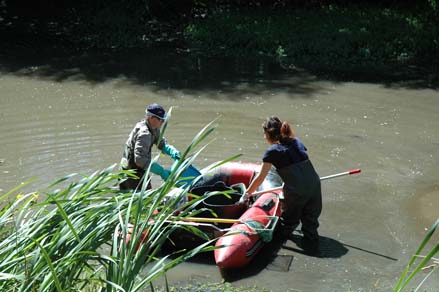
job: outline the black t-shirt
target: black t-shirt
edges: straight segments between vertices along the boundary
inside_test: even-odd
[[[282,168],[291,164],[297,163],[309,159],[306,148],[300,139],[296,137],[287,143],[281,144],[273,144],[268,147],[264,154],[263,158],[263,162],[271,163],[278,169]]]

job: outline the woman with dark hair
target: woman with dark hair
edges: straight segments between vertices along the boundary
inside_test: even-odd
[[[319,223],[318,219],[321,213],[322,207],[322,200],[320,179],[311,162],[307,153],[307,149],[302,142],[294,133],[290,125],[286,121],[282,121],[277,117],[269,117],[263,124],[264,136],[269,145],[264,154],[262,167],[259,173],[250,184],[247,192],[249,197],[261,185],[273,165],[284,183],[283,190],[282,213],[280,223],[280,230],[283,237],[286,238],[290,237],[295,228],[301,223],[301,228],[303,235],[301,244],[303,249],[308,252],[317,252],[319,248],[319,238],[318,231]]]

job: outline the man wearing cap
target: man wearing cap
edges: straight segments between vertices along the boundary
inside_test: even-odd
[[[156,103],[148,105],[145,111],[146,115],[144,119],[137,123],[131,132],[125,144],[125,148],[121,162],[122,170],[134,169],[138,178],[129,178],[120,183],[120,190],[130,190],[142,187],[143,177],[151,162],[151,150],[154,143],[162,153],[166,154],[175,160],[180,157],[180,152],[163,138],[159,141],[161,127],[166,118],[166,113],[162,106]],[[155,162],[151,166],[151,172],[160,176],[165,181],[169,175],[170,171],[164,168],[159,164]],[[152,188],[150,182],[146,189]]]

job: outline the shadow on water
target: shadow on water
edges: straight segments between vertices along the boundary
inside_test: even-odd
[[[369,254],[377,256],[394,261],[398,261],[398,259],[392,257],[376,252],[359,247],[350,245],[346,243],[343,243],[344,246],[364,252],[368,253]]]
[[[231,269],[221,271],[223,277],[225,281],[232,282],[259,274],[264,269],[281,272],[288,272],[292,263],[295,254],[285,255],[280,251],[292,251],[295,253],[313,257],[324,258],[339,258],[348,253],[348,249],[341,243],[333,239],[326,237],[320,237],[320,250],[319,254],[307,252],[300,248],[293,247],[289,244],[291,241],[295,243],[300,240],[301,236],[293,235],[290,241],[274,240],[265,246],[250,263],[250,264],[245,267],[238,270]]]
[[[317,254],[311,254],[301,249],[296,248],[292,247],[284,247],[284,248],[306,255],[321,258],[338,258],[346,254],[349,250],[348,248],[354,249],[363,252],[367,253],[371,255],[378,256],[390,260],[394,261],[398,261],[398,259],[370,250],[338,241],[327,237],[320,236],[320,252]],[[301,235],[294,234],[291,239],[296,245],[300,246]]]
[[[359,82],[374,82],[387,87],[430,88],[438,88],[439,80],[438,75],[422,72],[422,68],[404,68],[400,71],[384,72],[369,69],[371,73],[363,72],[324,72],[317,67],[304,70],[283,68],[275,60],[266,58],[255,59],[239,58],[213,58],[201,57],[194,53],[179,49],[173,45],[157,48],[113,50],[83,50],[70,47],[52,35],[37,35],[27,31],[27,28],[16,28],[16,30],[0,30],[0,38],[3,43],[0,49],[0,73],[19,76],[37,78],[59,82],[68,81],[87,81],[93,85],[115,79],[122,80],[119,85],[130,84],[151,87],[151,90],[173,89],[186,91],[190,94],[196,94],[201,91],[212,90],[224,93],[233,92],[234,96],[228,95],[227,99],[239,99],[251,94],[260,94],[262,90],[276,91],[309,96],[321,89],[314,84],[317,79],[330,80],[334,82],[354,81]]]
[[[290,246],[286,246],[285,249],[286,249],[302,254],[314,257],[323,258],[339,258],[347,254],[349,250],[340,242],[331,238],[327,237],[320,236],[319,240],[320,244],[320,251],[317,253],[310,253],[300,248],[295,248]],[[300,247],[300,242],[303,237],[296,234],[294,234],[290,240]]]
[[[213,58],[201,57],[191,53],[179,52],[174,48],[167,47],[161,48],[155,48],[96,51],[81,51],[62,49],[52,49],[36,50],[25,47],[0,49],[0,72],[21,77],[38,78],[57,82],[74,81],[85,81],[93,84],[97,84],[117,79],[119,81],[116,86],[133,85],[147,86],[153,91],[168,89],[181,90],[187,94],[196,94],[203,91],[212,90],[223,94],[224,98],[231,99],[240,99],[249,95],[260,95],[262,90],[269,90],[273,92],[284,92],[309,96],[320,89],[312,84],[316,81],[315,77],[303,71],[288,72],[272,61],[265,59],[251,60],[247,59],[221,58]],[[233,91],[234,95],[226,95]]]
[[[306,256],[320,258],[339,258],[345,255],[349,252],[349,248],[358,250],[372,255],[381,257],[393,261],[397,261],[398,259],[359,247],[340,242],[331,238],[320,236],[320,249],[318,253],[309,252],[298,247],[301,237],[295,233],[287,242],[275,240],[265,246],[251,263],[247,266],[238,270],[222,270],[221,272],[225,281],[230,282],[238,281],[238,280],[256,275],[265,269],[281,272],[288,272],[292,263],[295,254],[285,255],[280,253],[281,250],[286,251],[291,251],[297,254],[301,254]],[[291,246],[289,242],[293,242],[297,246]]]
[[[301,248],[300,244],[302,236],[294,233],[287,241],[279,239],[274,239],[263,247],[252,260],[249,264],[242,268],[236,269],[220,269],[221,275],[226,282],[234,282],[239,280],[257,275],[265,269],[280,272],[289,272],[294,256],[301,255],[323,259],[326,258],[340,258],[345,255],[352,249],[393,261],[398,261],[398,259],[370,250],[338,241],[328,237],[320,236],[320,247],[318,252],[310,252]],[[215,263],[213,251],[199,254],[189,260],[189,262],[200,264],[215,265]],[[171,251],[168,248],[167,252]]]
[[[221,270],[221,274],[224,280],[228,282],[233,282],[241,279],[246,278],[257,275],[263,270],[267,268],[276,261],[277,257],[282,258],[278,253],[281,249],[283,245],[284,241],[275,239],[269,243],[265,245],[255,257],[248,265],[244,267],[239,269],[235,269]],[[283,265],[289,266],[289,260],[293,258],[287,258],[286,263]]]

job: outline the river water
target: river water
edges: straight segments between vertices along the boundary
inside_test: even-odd
[[[225,278],[235,286],[253,286],[280,291],[390,291],[428,229],[439,216],[439,184],[437,178],[437,167],[439,163],[439,92],[433,89],[408,87],[398,84],[342,82],[320,79],[305,72],[285,72],[275,66],[263,62],[249,63],[226,60],[206,60],[162,53],[131,52],[111,55],[18,55],[11,58],[2,55],[0,82],[0,194],[29,179],[37,179],[22,191],[28,191],[43,188],[62,176],[72,173],[89,174],[119,161],[126,138],[136,121],[142,118],[146,104],[157,102],[173,111],[165,136],[180,150],[188,146],[195,135],[208,123],[216,119],[217,128],[209,138],[211,142],[195,163],[200,168],[233,155],[242,153],[241,162],[259,162],[266,146],[260,125],[267,116],[276,115],[290,123],[306,145],[318,173],[323,176],[358,168],[363,169],[360,175],[340,177],[322,182],[324,210],[321,216],[322,258],[305,256],[297,251],[293,242],[288,241],[277,252],[273,263],[263,266],[255,265],[232,276],[222,275],[213,263],[196,261],[185,263],[168,273],[168,280],[173,284],[187,281],[218,282]],[[431,291],[439,291],[439,278],[436,272],[423,286]],[[290,267],[282,259],[292,259]],[[152,185],[157,185],[161,182],[155,177]]]

